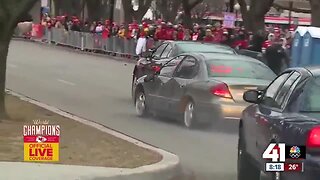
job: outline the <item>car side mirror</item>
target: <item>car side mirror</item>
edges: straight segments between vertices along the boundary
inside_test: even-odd
[[[153,74],[148,74],[144,79],[145,82],[149,82],[154,80],[155,74],[151,73]]]
[[[258,91],[256,90],[248,90],[250,91],[246,91],[243,95],[243,99],[247,102],[257,104],[259,103],[259,98],[260,100],[259,96],[262,94]]]

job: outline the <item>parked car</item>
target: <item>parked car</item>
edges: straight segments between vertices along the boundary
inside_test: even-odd
[[[309,67],[307,68],[294,68],[286,70],[280,75],[263,91],[251,90],[245,92],[243,97],[245,101],[252,104],[244,110],[240,121],[239,132],[238,157],[238,180],[260,180],[260,172],[264,170],[265,163],[269,161],[262,158],[262,155],[270,143],[286,143],[287,145],[306,146],[307,157],[305,160],[301,160],[304,164],[304,173],[282,172],[268,173],[273,179],[282,180],[316,180],[320,179],[320,116],[320,67]]]
[[[140,117],[149,113],[166,115],[180,119],[182,117],[184,124],[187,128],[191,128],[200,123],[204,123],[211,124],[220,119],[239,119],[241,115],[242,110],[249,105],[242,98],[244,92],[249,89],[265,88],[276,76],[268,67],[259,61],[245,56],[231,54],[211,53],[185,53],[175,57],[162,66],[161,71],[157,74],[150,74],[139,78],[133,92],[133,97],[137,113]]]
[[[165,63],[174,57],[178,55],[183,53],[196,52],[207,52],[218,53],[233,54],[237,54],[235,50],[230,47],[222,45],[210,43],[205,43],[189,41],[165,41],[155,49],[150,51],[146,58],[145,56],[138,61],[134,68],[132,76],[132,89],[134,88],[136,80],[144,75],[151,74],[160,69],[161,65]]]

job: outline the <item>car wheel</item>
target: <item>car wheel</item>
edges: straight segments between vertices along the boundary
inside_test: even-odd
[[[249,156],[246,152],[245,147],[244,141],[240,128],[239,132],[238,151],[238,168],[237,166],[238,174],[238,180],[259,180],[260,178],[260,170],[250,161]]]
[[[196,122],[195,111],[195,104],[191,101],[189,101],[185,107],[183,119],[184,126],[190,129],[195,127]]]
[[[147,115],[148,114],[147,111],[146,100],[145,93],[141,91],[136,94],[135,103],[135,107],[137,115],[143,117]]]

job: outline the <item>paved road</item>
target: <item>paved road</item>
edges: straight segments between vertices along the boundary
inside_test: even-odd
[[[194,174],[197,180],[232,180],[236,179],[236,154],[237,132],[219,132],[211,130],[203,130],[191,131],[183,128],[177,123],[152,119],[145,119],[136,117],[130,94],[131,75],[133,64],[126,64],[123,62],[101,57],[91,56],[43,46],[27,42],[13,41],[10,47],[7,68],[7,87],[17,92],[62,109],[103,124],[151,144],[162,148],[178,155],[181,159],[186,174]]]

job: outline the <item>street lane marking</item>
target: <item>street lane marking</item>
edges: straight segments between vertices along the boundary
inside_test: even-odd
[[[17,68],[17,65],[7,63],[9,64],[6,66],[13,68]]]
[[[70,82],[62,79],[58,79],[59,82],[63,83],[68,85],[75,86],[75,83]]]

